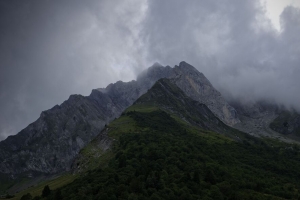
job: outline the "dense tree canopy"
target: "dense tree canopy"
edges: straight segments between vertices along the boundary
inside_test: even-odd
[[[173,199],[260,199],[299,199],[300,157],[298,145],[288,145],[274,141],[248,137],[243,142],[238,142],[216,133],[191,128],[180,123],[163,110],[159,110],[148,113],[140,112],[129,112],[122,117],[128,117],[134,120],[134,125],[129,129],[124,130],[118,137],[113,150],[114,156],[110,161],[108,167],[90,171],[70,184],[50,194],[49,199]]]

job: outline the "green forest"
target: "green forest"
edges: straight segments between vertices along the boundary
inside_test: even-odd
[[[300,158],[299,147],[294,144],[288,144],[269,139],[260,139],[246,135],[244,139],[237,140],[209,131],[194,127],[158,108],[144,108],[139,110],[131,110],[126,112],[112,123],[106,127],[110,130],[108,135],[116,140],[112,149],[109,153],[113,155],[105,167],[97,167],[84,173],[77,179],[70,184],[56,190],[51,190],[32,199],[72,199],[76,200],[89,199],[147,199],[151,200],[166,199],[178,200],[189,199],[225,199],[299,199]]]

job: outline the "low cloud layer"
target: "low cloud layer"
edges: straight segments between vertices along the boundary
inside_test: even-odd
[[[175,64],[182,60],[190,62],[206,75],[212,83],[228,97],[236,99],[253,100],[267,99],[282,104],[300,109],[299,101],[300,97],[299,89],[300,83],[300,35],[300,13],[298,8],[290,7],[285,8],[281,16],[281,33],[272,26],[270,20],[266,18],[264,8],[256,1],[249,0],[243,1],[226,0],[209,2],[203,1],[176,1],[172,7],[152,1],[153,4],[148,11],[144,32],[148,39],[148,48],[150,59],[158,59],[167,64]]]
[[[188,1],[180,0],[169,1],[149,0],[133,0],[125,1],[93,0],[81,1],[77,0],[51,1],[17,1],[12,0],[0,2],[0,126],[0,140],[19,131],[38,117],[41,111],[61,103],[74,93],[88,95],[92,88],[104,87],[108,84],[120,80],[128,81],[135,78],[138,73],[155,62],[172,66],[184,60],[193,65],[207,76],[214,86],[228,98],[241,99],[254,101],[265,99],[300,110],[299,100],[300,72],[300,9],[292,6],[285,8],[280,17],[281,30],[277,31],[265,14],[265,9],[258,0],[223,0],[215,1],[193,0]]]

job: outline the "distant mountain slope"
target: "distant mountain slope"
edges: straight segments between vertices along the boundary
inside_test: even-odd
[[[295,111],[288,111],[287,110],[280,112],[280,114],[271,122],[270,127],[273,130],[285,135],[289,135],[290,134],[297,137],[300,137],[300,114]]]
[[[237,111],[237,115],[241,122],[234,125],[233,127],[239,130],[250,134],[256,136],[260,136],[276,138],[289,143],[300,142],[300,115],[295,111],[288,110],[283,107],[266,101],[250,102],[245,102],[235,101],[230,103],[235,109]]]

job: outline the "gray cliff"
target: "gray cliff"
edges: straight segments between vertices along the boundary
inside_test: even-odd
[[[222,121],[227,125],[232,126],[240,121],[237,116],[235,109],[226,102],[226,101],[222,96],[220,92],[215,89],[206,77],[192,66],[185,62],[181,62],[179,65],[174,67],[175,79],[175,83],[180,89],[186,93],[186,95],[197,101],[204,104]]]
[[[294,139],[296,136],[299,142],[300,132],[300,115],[297,111],[293,110],[282,110],[278,115],[270,124],[270,128],[275,131],[285,135],[289,135],[293,136]]]

